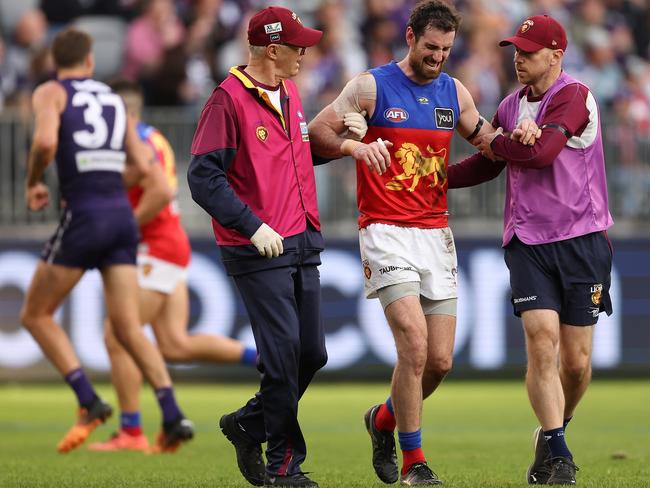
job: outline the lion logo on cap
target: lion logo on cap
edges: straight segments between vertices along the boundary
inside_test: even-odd
[[[522,33],[522,34],[528,31],[534,24],[535,23],[531,20],[528,20],[524,21],[520,29],[520,33]]]

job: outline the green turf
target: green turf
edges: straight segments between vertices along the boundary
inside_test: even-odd
[[[23,487],[243,487],[248,486],[236,468],[233,449],[217,430],[217,418],[239,406],[253,391],[253,385],[202,384],[177,386],[178,397],[186,413],[196,424],[197,438],[173,455],[146,456],[139,453],[90,453],[83,447],[66,455],[58,455],[54,446],[72,422],[74,403],[73,395],[63,386],[0,386],[0,487]],[[535,425],[522,382],[453,382],[449,381],[425,405],[423,428],[424,449],[433,468],[450,487],[525,487],[524,474],[531,457],[531,436]],[[650,488],[650,381],[594,381],[566,435],[579,467],[578,482],[582,487]],[[385,398],[388,385],[344,384],[314,384],[301,403],[300,418],[309,448],[308,460],[303,466],[322,487],[380,487],[385,485],[376,479],[370,464],[370,444],[361,419],[368,406]],[[159,418],[151,390],[142,393],[145,428],[150,435],[155,431]],[[106,439],[117,423],[113,419],[93,434],[91,441]],[[114,402],[114,394],[105,386],[99,390],[105,398]]]

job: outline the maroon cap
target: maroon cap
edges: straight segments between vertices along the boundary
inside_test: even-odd
[[[567,44],[567,38],[565,30],[559,22],[547,15],[538,15],[527,18],[518,29],[515,35],[501,41],[499,45],[503,47],[513,44],[518,48],[526,52],[534,52],[544,48],[566,50]]]
[[[297,14],[286,8],[278,6],[271,6],[262,10],[253,16],[250,20],[248,30],[248,36],[249,44],[253,46],[266,46],[270,44],[288,44],[300,47],[309,47],[318,43],[323,34],[321,31],[305,27],[303,25]]]

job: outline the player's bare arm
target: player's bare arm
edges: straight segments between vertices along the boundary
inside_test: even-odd
[[[362,73],[349,82],[337,98],[320,112],[309,125],[309,129],[312,151],[316,155],[333,159],[348,155],[355,159],[364,161],[370,170],[382,175],[390,164],[390,155],[387,149],[393,145],[388,141],[373,141],[368,144],[349,138],[343,137],[347,130],[344,119],[345,115],[351,113],[366,114],[369,119],[374,112],[376,97],[376,84],[373,76],[368,73]]]
[[[124,147],[126,152],[126,167],[123,176],[124,185],[128,188],[139,182],[146,177],[153,167],[151,160],[151,152],[149,147],[138,137],[136,126],[136,122],[133,116],[128,116]]]
[[[486,119],[481,116],[476,107],[473,98],[465,86],[459,80],[454,79],[457,91],[460,114],[457,130],[460,135],[471,143],[475,145],[481,136],[492,133],[496,130]]]
[[[60,116],[65,106],[67,96],[62,86],[57,81],[50,81],[38,87],[34,92],[32,98],[32,106],[35,118],[33,139],[28,158],[25,191],[26,204],[30,210],[37,211],[46,207],[49,202],[49,190],[42,180],[46,168],[54,159],[58,143],[58,134],[60,122]]]
[[[143,192],[137,206],[134,210],[134,216],[139,226],[145,225],[153,219],[174,197],[174,190],[170,185],[163,169],[156,159],[152,148],[148,147],[150,155],[149,163],[150,165],[150,170],[138,183],[143,188]]]

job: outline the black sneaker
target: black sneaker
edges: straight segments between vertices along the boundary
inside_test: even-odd
[[[388,484],[395,483],[398,479],[398,470],[396,450],[394,436],[393,432],[379,430],[375,427],[374,420],[381,405],[375,405],[368,410],[364,416],[365,425],[371,439],[372,447],[372,461],[375,472],[381,481]]]
[[[528,484],[536,484],[543,485],[547,483],[551,473],[550,461],[551,455],[550,449],[545,439],[541,425],[535,430],[533,438],[534,448],[534,458],[533,462],[529,467],[526,474]]]
[[[271,475],[266,472],[264,480],[264,487],[270,487],[274,486],[279,487],[317,487],[320,485],[309,478],[303,473],[299,473],[292,475],[281,476],[279,475]]]
[[[261,486],[265,484],[265,464],[262,457],[262,451],[261,444],[252,439],[241,427],[235,419],[235,412],[222,416],[219,423],[222,432],[233,445],[235,448],[238,467],[244,478],[251,484],[257,486]],[[294,485],[297,486],[314,486],[312,485]]]
[[[410,486],[419,486],[442,485],[443,481],[439,479],[435,473],[430,469],[426,463],[419,462],[421,463],[414,463],[405,474],[401,476],[400,484]]]
[[[169,423],[164,423],[161,432],[159,432],[154,443],[149,452],[152,453],[173,453],[179,448],[181,444],[192,439],[194,434],[194,426],[192,421],[184,417],[180,417],[176,421]]]
[[[563,457],[556,457],[551,459],[551,473],[546,484],[551,485],[576,485],[576,471],[580,469],[575,465],[571,459]]]

